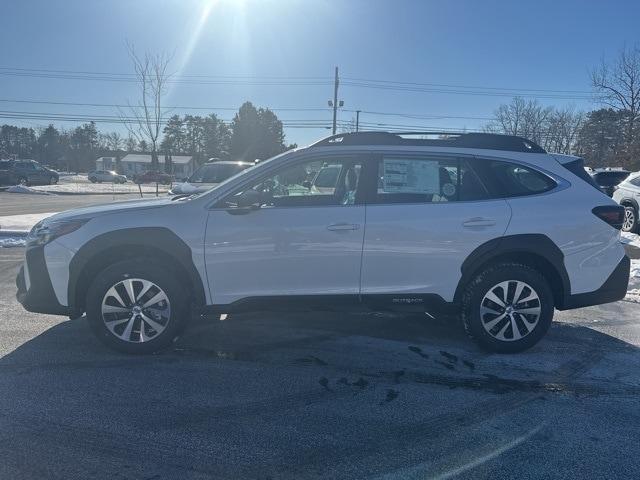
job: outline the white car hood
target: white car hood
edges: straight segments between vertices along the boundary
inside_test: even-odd
[[[55,221],[88,218],[92,218],[104,214],[108,214],[125,211],[129,211],[138,209],[157,208],[165,205],[172,204],[172,199],[165,197],[159,197],[161,198],[134,200],[91,206],[65,211],[54,215],[43,220],[44,224]]]
[[[171,192],[173,194],[189,194],[202,193],[220,184],[218,183],[198,183],[194,184],[187,182],[183,182],[172,187]]]

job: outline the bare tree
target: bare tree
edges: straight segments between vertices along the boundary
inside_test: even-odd
[[[117,132],[112,132],[105,135],[105,141],[106,145],[109,150],[114,151],[120,150],[122,143],[122,139],[121,135]]]
[[[166,92],[166,87],[171,75],[167,70],[172,56],[163,53],[159,54],[153,54],[145,52],[144,56],[139,56],[132,45],[127,43],[128,52],[134,66],[135,76],[139,89],[140,97],[137,103],[127,102],[128,108],[120,111],[120,115],[130,135],[135,138],[139,144],[146,143],[151,149],[151,165],[153,169],[158,169],[158,150],[159,138],[162,131],[163,119],[166,113],[162,106],[163,97]]]
[[[624,111],[628,113],[628,119],[626,132],[627,142],[631,143],[634,139],[635,124],[640,114],[640,50],[637,45],[630,48],[625,47],[619,53],[617,58],[612,64],[607,64],[603,58],[600,66],[594,69],[591,73],[592,86],[600,103],[619,111]]]
[[[137,144],[137,140],[131,135],[130,135],[123,141],[126,152],[132,152],[136,150]]]
[[[485,131],[495,133],[502,133],[510,135],[515,135],[524,137],[537,143],[541,142],[546,133],[546,125],[553,111],[552,107],[544,107],[536,100],[529,100],[527,101],[520,97],[514,97],[511,103],[502,105],[494,112],[495,120],[485,127]]]
[[[545,127],[546,132],[542,141],[542,146],[547,150],[558,153],[567,154],[573,153],[577,143],[580,130],[584,122],[584,113],[580,111],[575,111],[574,107],[567,107],[563,109],[553,109],[548,119],[547,125]]]

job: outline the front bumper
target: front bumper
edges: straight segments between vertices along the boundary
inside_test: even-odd
[[[44,246],[36,246],[34,247],[28,247],[25,254],[25,263],[20,269],[16,279],[17,291],[16,297],[26,310],[30,312],[69,316],[73,313],[69,307],[64,306],[59,303],[54,292],[46,265],[44,255]],[[25,268],[28,268],[29,285],[28,286],[25,277]]]
[[[592,292],[570,295],[566,296],[561,305],[556,306],[560,310],[564,310],[596,305],[613,302],[623,299],[626,295],[628,286],[630,271],[630,258],[625,254],[617,266],[608,278],[600,288]]]

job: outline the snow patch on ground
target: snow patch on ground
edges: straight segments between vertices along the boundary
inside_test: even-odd
[[[640,259],[631,259],[631,267],[629,283],[627,294],[624,300],[640,303]]]
[[[26,243],[26,237],[0,237],[0,248],[19,247],[23,247]]]
[[[624,244],[630,245],[635,247],[640,248],[640,235],[628,232],[621,232],[621,242]]]
[[[16,231],[27,232],[37,223],[41,220],[59,212],[48,212],[46,213],[0,216],[0,233],[5,230],[10,231]]]
[[[21,185],[16,185],[10,187],[5,190],[8,193],[35,194],[50,195],[52,194],[45,191],[41,191],[37,190],[33,187],[29,187]]]
[[[43,192],[69,194],[120,194],[122,193],[135,194],[140,192],[137,184],[129,183],[124,184],[102,183],[91,183],[85,182],[66,182],[61,181],[60,184],[29,187],[39,193]],[[155,184],[142,185],[142,192],[145,194],[155,194],[156,191]],[[169,187],[165,185],[158,185],[158,192],[163,195],[168,191]]]

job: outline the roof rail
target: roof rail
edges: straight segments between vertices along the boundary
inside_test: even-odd
[[[432,131],[424,132],[409,131],[403,132],[367,131],[368,132],[347,133],[337,134],[323,139],[311,145],[316,147],[321,146],[344,145],[392,145],[415,146],[431,146],[486,149],[533,153],[547,153],[544,149],[532,141],[519,136],[485,133],[443,132]]]

